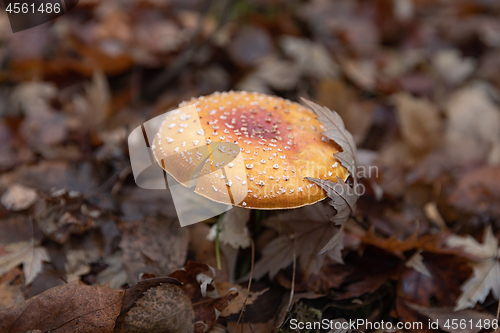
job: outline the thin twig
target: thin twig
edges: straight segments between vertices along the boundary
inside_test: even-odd
[[[293,255],[293,263],[292,282],[289,302],[287,306],[287,311],[289,311],[292,304],[294,294],[294,290],[296,274],[296,267],[297,257],[296,253],[297,237],[297,221],[295,221],[295,232],[294,236]]]
[[[255,245],[253,239],[250,238],[251,246],[251,256],[252,260],[251,261],[251,268],[250,272],[248,285],[247,290],[247,294],[243,303],[243,304],[236,326],[236,331],[242,317],[246,306],[246,304],[247,300],[250,294],[251,285],[253,276],[255,257]],[[242,326],[242,332],[243,330],[243,324]],[[253,331],[251,327],[250,329]]]

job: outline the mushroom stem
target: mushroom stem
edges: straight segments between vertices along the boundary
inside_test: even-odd
[[[221,264],[220,249],[219,242],[220,226],[224,213],[220,215],[217,221],[215,245],[216,257],[217,267],[220,271],[222,269]]]
[[[256,236],[260,235],[260,234],[262,230],[262,226],[263,220],[264,220],[266,215],[266,211],[262,210],[256,210],[255,213],[255,234]]]

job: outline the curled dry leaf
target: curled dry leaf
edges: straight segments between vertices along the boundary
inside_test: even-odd
[[[330,239],[326,245],[320,250],[319,255],[327,251],[332,251],[337,254],[332,258],[341,263],[342,261],[335,258],[341,258],[341,254],[340,252],[343,247],[342,242],[344,225],[348,218],[355,208],[355,204],[359,196],[354,190],[341,179],[337,176],[337,182],[335,183],[329,180],[325,180],[309,178],[306,178],[322,187],[326,191],[329,198],[333,200],[329,204],[334,207],[337,213],[330,220],[337,225],[340,225],[340,229],[338,233]],[[358,184],[356,180],[354,180],[355,189],[357,188]]]
[[[337,177],[337,182],[335,183],[329,180],[306,178],[320,186],[325,190],[327,194],[332,200],[331,204],[337,212],[331,220],[336,224],[341,226],[340,229],[320,251],[319,254],[329,251],[336,254],[332,258],[338,262],[342,262],[340,252],[342,248],[343,230],[343,226],[355,208],[355,204],[359,197],[360,186],[357,182],[357,163],[356,146],[353,137],[345,127],[344,123],[339,114],[325,107],[322,107],[316,103],[303,99],[303,100],[318,116],[318,120],[327,128],[323,135],[335,142],[342,150],[334,155],[340,162],[350,173],[353,180],[353,187],[347,185],[341,178]]]
[[[32,330],[66,332],[113,332],[115,321],[119,313],[122,299],[122,292],[114,292],[107,286],[91,286],[75,284],[68,284],[52,288],[39,295],[0,313],[0,332],[26,332]]]
[[[309,100],[302,98],[302,99],[311,110],[318,115],[318,120],[326,127],[326,131],[322,133],[324,135],[335,142],[338,146],[342,147],[342,151],[335,154],[334,155],[340,162],[350,173],[352,177],[357,178],[357,165],[356,146],[353,137],[345,127],[344,123],[339,114],[325,107],[323,107]]]

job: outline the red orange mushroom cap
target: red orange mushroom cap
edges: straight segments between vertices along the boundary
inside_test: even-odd
[[[302,105],[277,97],[258,93],[240,92],[223,92],[201,97],[182,103],[178,109],[167,114],[156,135],[152,146],[155,158],[161,167],[184,186],[195,186],[195,192],[214,201],[246,208],[259,209],[280,209],[295,208],[311,204],[326,198],[326,193],[319,186],[304,177],[336,181],[337,176],[346,181],[349,173],[333,155],[338,152],[336,144],[323,136],[325,128],[316,118],[314,113]]]

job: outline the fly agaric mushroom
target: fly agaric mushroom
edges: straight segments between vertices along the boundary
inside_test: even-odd
[[[184,186],[196,185],[195,192],[216,202],[252,209],[282,209],[295,208],[312,204],[326,198],[326,193],[317,185],[304,177],[336,181],[338,176],[343,180],[347,179],[349,173],[333,155],[338,152],[337,145],[322,135],[326,128],[316,119],[315,114],[302,105],[277,97],[256,93],[230,91],[197,98],[181,104],[180,108],[167,114],[156,135],[152,147],[156,160],[164,170]]]

